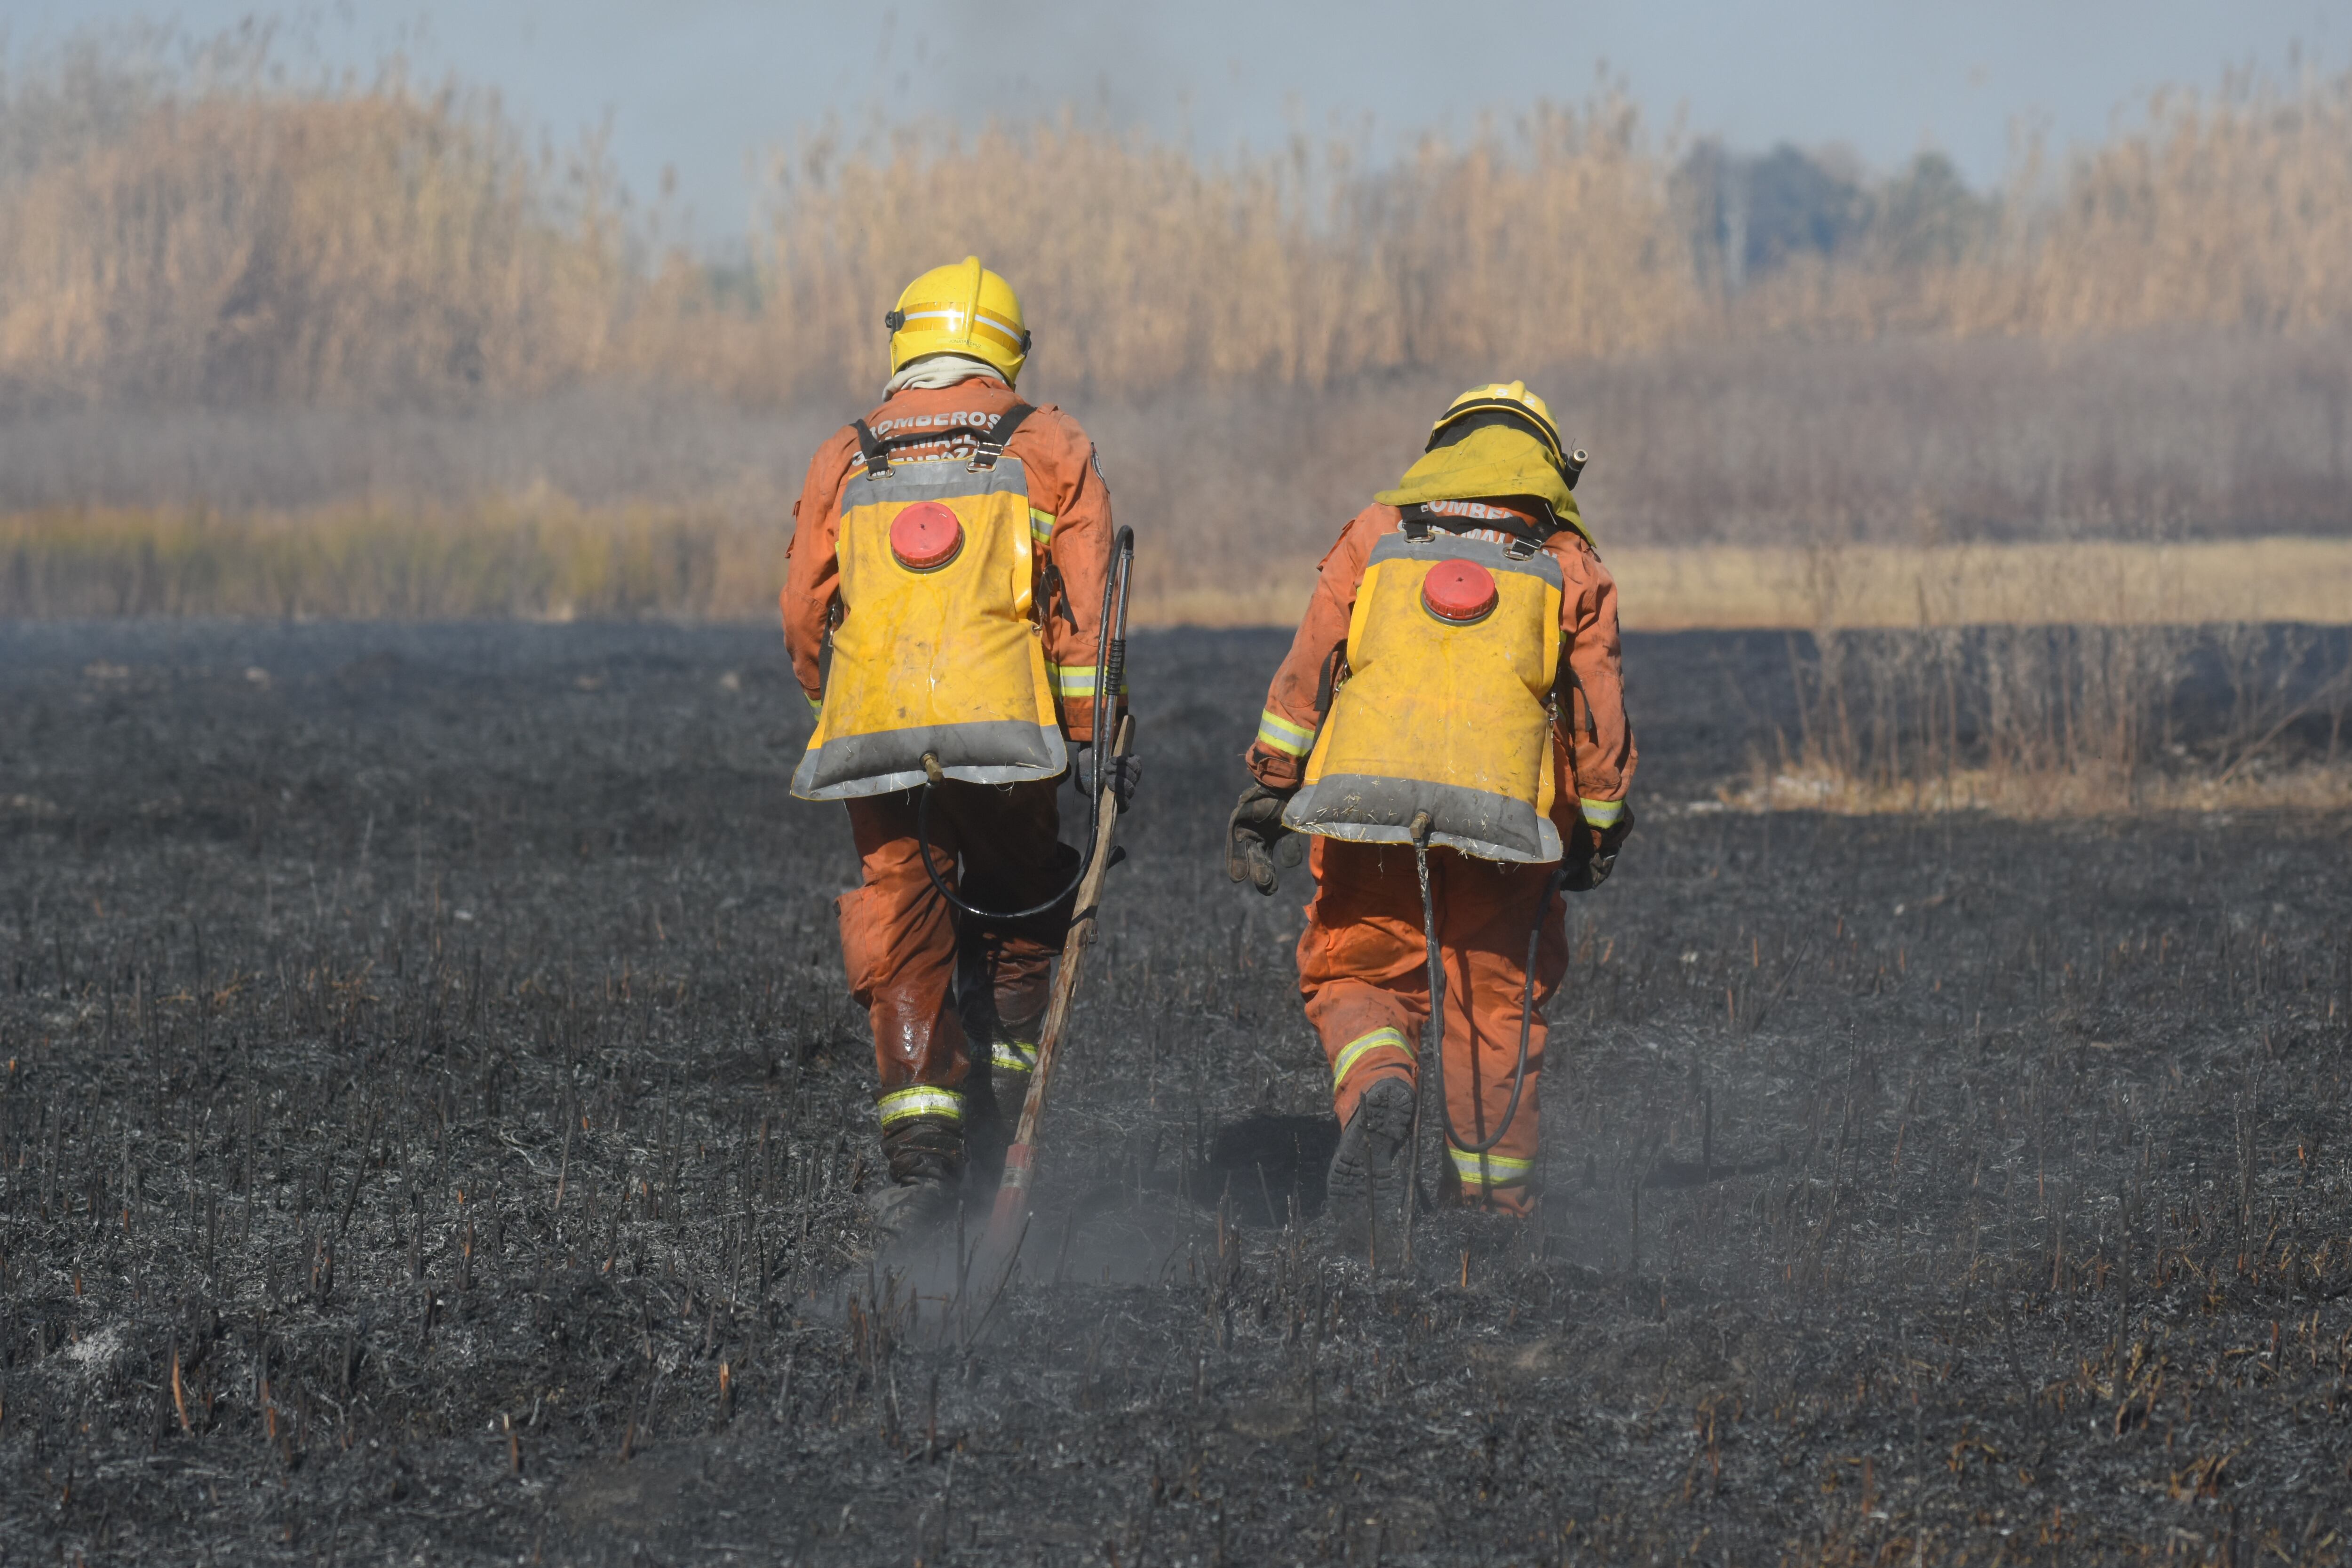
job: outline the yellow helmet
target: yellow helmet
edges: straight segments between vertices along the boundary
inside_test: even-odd
[[[1003,277],[983,268],[976,255],[958,264],[932,268],[910,282],[884,321],[890,332],[891,370],[894,375],[912,361],[933,353],[950,353],[978,358],[1000,371],[1010,386],[1023,368],[1031,341],[1017,296]]]
[[[1524,382],[1516,380],[1507,384],[1490,384],[1470,389],[1456,397],[1433,427],[1425,452],[1461,438],[1475,429],[1495,425],[1507,425],[1534,437],[1544,445],[1554,466],[1565,470],[1569,462],[1562,439],[1544,400],[1526,388]]]

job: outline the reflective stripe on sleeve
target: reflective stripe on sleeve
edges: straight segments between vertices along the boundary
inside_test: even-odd
[[[1622,800],[1606,801],[1580,798],[1580,804],[1586,824],[1595,827],[1606,827],[1613,825],[1622,817],[1626,805]]]
[[[1343,1084],[1349,1072],[1365,1055],[1383,1047],[1391,1047],[1402,1052],[1410,1059],[1415,1058],[1414,1047],[1395,1026],[1382,1026],[1355,1038],[1344,1046],[1334,1060],[1333,1078],[1335,1089]]]
[[[1040,545],[1049,542],[1057,521],[1055,514],[1045,512],[1033,507],[1029,511],[1030,524],[1034,541]]]
[[[808,696],[807,700],[814,714],[821,714],[823,707],[823,697],[819,696]]]
[[[1306,755],[1312,748],[1315,738],[1315,731],[1292,723],[1269,709],[1263,711],[1256,740],[1270,750],[1295,758]]]
[[[1092,699],[1097,696],[1099,680],[1099,667],[1094,663],[1066,666],[1049,663],[1047,668],[1049,680],[1056,695],[1066,700],[1079,698]],[[1123,680],[1118,694],[1125,696],[1129,689]]]
[[[1024,1073],[1033,1072],[1036,1067],[1038,1048],[1034,1042],[999,1040],[992,1044],[991,1056],[992,1065],[997,1070]]]
[[[882,1094],[877,1101],[881,1126],[886,1130],[898,1122],[919,1117],[932,1117],[960,1124],[963,1114],[963,1096],[957,1090],[917,1084]]]
[[[1448,1151],[1460,1181],[1466,1185],[1498,1187],[1524,1184],[1531,1178],[1535,1167],[1532,1160],[1500,1155],[1490,1152],[1486,1154],[1472,1153],[1449,1145]]]

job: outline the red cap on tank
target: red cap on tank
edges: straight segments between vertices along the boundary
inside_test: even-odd
[[[1494,610],[1499,594],[1494,577],[1485,567],[1466,560],[1453,560],[1439,563],[1429,572],[1424,581],[1423,600],[1425,607],[1439,619],[1458,624],[1475,622]]]
[[[916,571],[930,571],[949,563],[960,552],[964,538],[959,520],[950,508],[935,500],[912,503],[897,514],[890,526],[889,537],[892,552],[900,564]]]

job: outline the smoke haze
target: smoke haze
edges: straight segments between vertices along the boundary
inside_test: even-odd
[[[702,0],[660,5],[615,0],[480,2],[294,12],[285,30],[323,68],[368,74],[387,52],[404,53],[424,77],[452,74],[500,90],[518,117],[562,139],[610,121],[613,156],[633,189],[651,199],[670,170],[698,239],[721,245],[741,234],[755,195],[755,155],[830,119],[853,126],[942,117],[965,126],[1054,115],[1063,108],[1206,151],[1278,147],[1295,131],[1359,134],[1384,157],[1431,128],[1460,137],[1542,100],[1582,98],[1603,72],[1622,79],[1652,124],[1759,151],[1780,142],[1848,145],[1871,166],[1891,170],[1925,147],[1941,148],[1980,187],[2002,176],[2019,132],[2041,128],[2060,146],[2097,141],[2118,108],[2168,82],[2210,89],[2231,71],[2342,68],[2352,39],[2352,12],[2327,0],[2243,0],[2234,5],[2083,0],[2062,6],[2001,0],[1963,6],[1887,5],[1865,0],[1803,0],[1780,5],[1497,0],[1470,11],[1406,0],[1267,7],[1229,0],[1153,7],[1025,0],[979,8],[941,0],[845,6]],[[0,24],[16,62],[54,49],[76,29],[162,18],[197,37],[238,26],[254,13],[242,0],[84,0],[72,7],[5,0]]]

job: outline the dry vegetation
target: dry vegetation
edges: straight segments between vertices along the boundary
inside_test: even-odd
[[[2033,816],[2155,809],[2344,807],[2352,804],[2352,779],[2343,770],[2352,704],[2352,640],[2342,629],[2236,623],[2202,626],[2051,624],[1925,626],[1894,632],[1823,628],[1787,643],[1793,714],[1752,752],[1749,780],[1717,792],[1719,803],[1751,810],[1915,811],[1984,810]]]
[[[635,374],[769,404],[863,389],[880,367],[875,318],[898,281],[950,250],[977,248],[1019,275],[1051,373],[1064,387],[1133,390],[1217,381],[1318,387],[1367,373],[1564,363],[1730,339],[1936,333],[2062,338],[2188,326],[2274,332],[2326,331],[2352,314],[2352,80],[2242,85],[2219,97],[2162,92],[2107,142],[2056,168],[2029,157],[1987,224],[1923,253],[1892,239],[1814,266],[1794,264],[1729,300],[1707,284],[1669,154],[1613,91],[1490,123],[1465,143],[1430,139],[1395,161],[1344,142],[1206,159],[1063,117],[968,136],[920,126],[863,142],[819,132],[774,155],[768,204],[748,269],[721,273],[658,249],[658,225],[635,218],[598,144],[537,153],[491,100],[451,89],[426,92],[393,69],[373,83],[287,87],[270,69],[266,42],[216,47],[185,71],[137,66],[94,40],[9,84],[0,134],[0,386],[17,408],[125,399],[304,400],[531,395],[595,377]]]
[[[968,135],[921,126],[856,140],[825,130],[778,152],[745,262],[724,268],[663,244],[662,214],[634,207],[597,142],[538,148],[488,96],[384,73],[373,82],[289,83],[254,33],[171,65],[95,40],[16,75],[0,102],[0,616],[762,617],[772,599],[802,454],[880,377],[879,311],[902,277],[972,248],[1018,278],[1039,336],[1028,392],[1076,408],[1098,437],[1122,513],[1149,541],[1138,614],[1149,624],[1286,619],[1333,528],[1415,447],[1431,409],[1465,379],[1532,371],[1594,458],[1584,499],[1626,587],[1628,625],[1801,627],[1800,708],[1748,799],[2012,801],[2017,776],[2034,803],[2147,799],[2167,703],[2230,623],[2344,618],[2352,441],[2352,77],[2158,94],[2097,148],[2024,159],[2003,192],[1937,195],[1919,168],[1881,183],[1856,241],[1740,277],[1711,246],[1687,160],[1608,89],[1387,156],[1336,141],[1209,159],[1063,116]]]
[[[783,570],[782,537],[775,529],[741,528],[720,516],[638,506],[590,513],[559,500],[513,506],[490,501],[460,510],[374,510],[360,505],[304,514],[79,511],[0,518],[0,609],[38,617],[194,616],[303,619],[626,618],[643,616],[746,619],[771,608]]]

